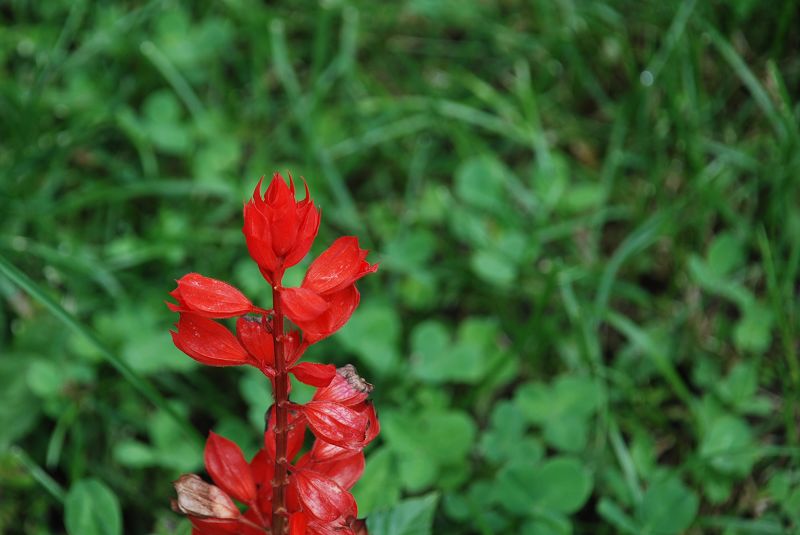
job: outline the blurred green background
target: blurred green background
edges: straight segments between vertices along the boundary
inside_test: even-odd
[[[259,176],[278,170],[305,177],[324,215],[315,255],[341,234],[358,234],[382,269],[361,283],[362,305],[344,331],[312,349],[313,359],[354,364],[373,384],[384,431],[368,451],[368,469],[354,492],[375,534],[773,534],[800,533],[798,305],[800,250],[800,17],[795,0],[682,2],[495,0],[127,2],[9,2],[0,8],[0,533],[188,533],[188,525],[168,509],[172,481],[182,472],[202,470],[201,438],[211,427],[254,453],[270,391],[254,370],[202,368],[173,348],[167,331],[175,320],[163,304],[176,279],[190,270],[229,281],[265,306],[270,292],[249,258],[241,232],[241,208]],[[298,283],[308,260],[288,277]]]

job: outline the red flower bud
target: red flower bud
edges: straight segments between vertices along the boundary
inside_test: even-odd
[[[279,284],[285,269],[297,263],[307,254],[318,231],[320,218],[319,213],[311,201],[306,186],[306,198],[302,201],[296,201],[293,181],[287,186],[282,176],[276,172],[263,198],[261,194],[262,177],[255,190],[252,199],[244,206],[244,224],[243,229],[249,252],[260,268],[263,275],[272,285]]]

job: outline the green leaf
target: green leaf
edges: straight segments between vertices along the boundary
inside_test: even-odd
[[[715,275],[719,277],[725,277],[740,266],[744,258],[741,242],[733,234],[727,233],[720,233],[714,240],[709,248],[707,258],[707,265],[710,271]]]
[[[457,196],[465,202],[475,207],[493,211],[503,210],[504,204],[504,192],[507,182],[507,175],[511,172],[496,157],[489,155],[474,157],[462,163],[456,171],[455,178],[455,191]]]
[[[519,514],[526,514],[534,508],[541,511],[569,514],[579,510],[590,496],[593,484],[590,473],[578,460],[570,457],[560,456],[551,459],[539,466],[526,462],[515,462],[508,465],[498,474],[496,488],[499,503],[511,512]]]
[[[507,257],[498,251],[490,249],[483,249],[475,252],[471,257],[470,264],[473,270],[480,278],[489,283],[502,287],[507,287],[515,280],[517,273],[515,264]]]
[[[443,477],[443,470],[454,470],[467,465],[467,457],[475,440],[476,430],[474,421],[465,412],[452,410],[431,409],[423,412],[409,413],[389,412],[382,416],[382,434],[388,445],[396,454],[400,478],[406,488],[412,490],[420,490],[435,481],[437,477]]]
[[[406,500],[400,503],[392,509],[374,512],[367,518],[367,524],[370,535],[430,535],[432,531],[432,523],[438,500],[438,494],[432,493],[425,496]]]
[[[122,518],[120,506],[116,495],[101,481],[94,479],[85,479],[77,482],[70,489],[65,500],[65,524],[67,531],[70,535],[117,535],[122,533]]]
[[[336,337],[348,350],[355,352],[366,365],[379,376],[385,376],[391,373],[397,366],[399,361],[398,342],[400,330],[400,320],[394,308],[386,304],[376,303],[365,303],[355,312],[350,320]]]
[[[390,507],[397,502],[400,496],[400,488],[391,450],[386,446],[375,451],[367,458],[366,467],[362,476],[354,487],[352,492],[358,504],[360,516],[369,516],[373,510]]]
[[[602,399],[602,392],[598,384],[590,378],[562,375],[551,385],[540,383],[528,383],[518,388],[515,398],[515,403],[530,422],[542,425],[544,429],[544,437],[548,443],[562,451],[577,452],[585,448],[589,431],[587,418],[595,412]]]
[[[26,357],[8,354],[0,358],[0,407],[0,450],[26,434],[34,425],[40,414],[39,401],[33,393],[26,379]]]
[[[658,535],[671,535],[681,533],[691,525],[698,511],[699,499],[696,493],[684,485],[678,477],[669,477],[660,481],[654,482],[647,490],[638,510],[638,515],[643,533]]]
[[[713,420],[704,434],[700,444],[699,453],[711,466],[720,472],[733,475],[743,476],[749,473],[758,456],[758,449],[753,440],[752,431],[744,420],[731,415],[724,415]]]
[[[755,353],[760,353],[766,350],[770,345],[772,338],[773,315],[769,308],[757,302],[754,302],[744,309],[744,315],[736,325],[734,332],[734,341],[737,347],[743,351],[749,351]]]

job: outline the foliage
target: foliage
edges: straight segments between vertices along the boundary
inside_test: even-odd
[[[308,358],[340,365],[352,361],[374,386],[384,432],[367,451],[367,470],[354,492],[375,533],[403,533],[433,519],[432,533],[614,534],[789,533],[800,529],[798,309],[800,125],[797,12],[792,2],[468,2],[413,0],[379,4],[364,1],[294,2],[19,2],[0,7],[0,322],[0,531],[36,533],[91,532],[73,523],[109,518],[82,503],[119,503],[125,533],[188,533],[186,523],[169,510],[170,480],[199,468],[201,438],[209,428],[238,442],[248,458],[256,452],[268,391],[249,371],[201,369],[170,345],[165,293],[188,267],[235,285],[267,307],[269,297],[242,241],[240,206],[261,174],[290,170],[306,178],[325,217],[319,243],[355,233],[381,264],[350,324]],[[286,285],[299,286],[309,259],[286,275]],[[307,402],[313,391],[296,384],[292,395]]]

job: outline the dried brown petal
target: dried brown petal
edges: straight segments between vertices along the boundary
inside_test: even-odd
[[[202,518],[235,519],[240,516],[240,512],[228,495],[219,488],[204,481],[198,476],[193,474],[185,474],[173,483],[178,496],[177,501],[173,500],[172,506],[175,511],[181,513]]]
[[[337,373],[346,379],[349,385],[356,390],[362,393],[370,393],[373,389],[373,385],[364,380],[358,373],[355,367],[351,364],[346,364],[346,365],[337,369]]]

